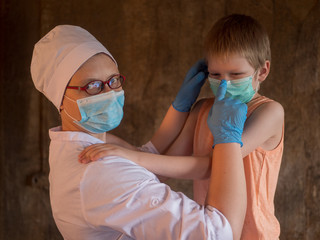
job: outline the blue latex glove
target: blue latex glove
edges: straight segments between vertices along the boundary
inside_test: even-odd
[[[217,92],[215,101],[210,111],[207,119],[207,123],[211,132],[214,137],[214,141],[213,148],[216,144],[223,143],[232,143],[230,142],[240,143],[242,148],[243,144],[241,138],[242,135],[247,112],[247,105],[243,103],[238,100],[230,98],[225,98],[225,95],[227,87],[227,82],[224,80],[222,80],[219,87]]]
[[[192,106],[196,100],[200,92],[201,88],[205,81],[207,72],[207,67],[206,63],[204,59],[202,59],[192,66],[188,72],[180,89],[175,99],[172,104],[175,109],[180,112],[189,112]]]

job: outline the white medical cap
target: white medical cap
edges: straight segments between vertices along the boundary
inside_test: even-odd
[[[60,108],[66,87],[70,79],[83,63],[84,63],[91,57],[98,53],[105,53],[117,64],[115,60],[110,53],[96,38],[83,28],[77,26],[67,25],[61,25],[54,28],[35,44],[31,64],[31,75],[36,88],[46,96],[56,107],[60,112]]]

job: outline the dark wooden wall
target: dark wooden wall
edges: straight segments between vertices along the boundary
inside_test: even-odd
[[[320,135],[319,131],[320,119],[320,0],[314,0],[220,0],[193,0],[66,0],[62,1],[50,0],[1,0],[0,5],[1,20],[0,39],[0,111],[1,130],[0,135],[0,239],[33,239],[62,239],[52,219],[48,191],[48,129],[59,124],[58,114],[54,107],[34,89],[29,70],[32,52],[34,43],[57,24],[72,24],[82,26],[98,38],[111,52],[117,60],[121,71],[127,78],[125,86],[126,93],[125,116],[121,126],[115,132],[135,145],[139,145],[147,141],[158,126],[178,90],[187,70],[195,61],[203,56],[202,45],[204,36],[215,21],[221,17],[233,13],[241,13],[253,16],[265,26],[270,36],[272,47],[272,69],[269,78],[262,86],[262,93],[282,103],[286,111],[285,148],[275,202],[277,215],[280,221],[282,230],[281,239],[294,240],[320,239]],[[171,181],[172,187],[191,195],[190,182]],[[211,94],[207,85],[201,95],[206,96]]]

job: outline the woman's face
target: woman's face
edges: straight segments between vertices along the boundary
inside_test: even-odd
[[[105,54],[101,53],[96,55],[95,55],[86,61],[77,71],[73,76],[69,82],[68,86],[84,86],[93,79],[98,80],[105,82],[109,79],[112,75],[119,74],[118,68],[112,59]],[[68,131],[84,131],[72,121],[75,121],[65,114],[65,110],[74,118],[79,121],[81,120],[81,116],[76,102],[74,102],[79,99],[84,98],[91,96],[85,91],[80,90],[76,89],[66,89],[65,95],[69,98],[64,97],[61,107],[61,112],[62,126],[63,130]],[[111,91],[111,90],[118,91],[122,90],[122,87],[115,89],[110,89],[107,84],[106,84],[102,92],[99,94]],[[75,100],[73,102],[69,99]]]

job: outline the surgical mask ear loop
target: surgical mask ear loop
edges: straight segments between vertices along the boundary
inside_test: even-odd
[[[255,89],[256,94],[259,90],[260,88],[260,83],[259,80]]]
[[[64,95],[64,97],[71,101],[76,103],[77,102],[66,95]]]
[[[256,94],[259,90],[260,88],[260,82],[258,81],[257,85],[254,90]],[[252,76],[253,81],[254,79],[254,78],[258,71],[258,69],[256,70],[255,71]]]
[[[69,114],[66,110],[65,108],[64,111],[68,117],[72,119],[74,121],[79,121],[77,120]]]
[[[61,109],[64,110],[64,111],[68,117],[72,119],[74,121],[79,121],[77,120],[69,114],[65,108]],[[73,102],[78,103],[76,101],[65,95],[64,96],[64,97]]]

